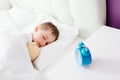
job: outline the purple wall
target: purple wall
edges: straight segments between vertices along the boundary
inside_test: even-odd
[[[106,25],[109,26],[114,27],[120,29],[120,0],[105,0],[107,1],[106,5],[107,3],[107,21]]]

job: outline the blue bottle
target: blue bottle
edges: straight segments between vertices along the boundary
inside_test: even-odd
[[[89,65],[92,61],[92,59],[90,51],[85,45],[83,42],[79,42],[81,43],[78,43],[78,48],[76,48],[75,52],[75,56],[77,63],[81,66],[85,66]]]

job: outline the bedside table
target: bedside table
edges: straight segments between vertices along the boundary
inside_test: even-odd
[[[84,67],[78,65],[75,58],[75,49],[77,45],[77,44],[73,46],[72,47],[71,49],[67,49],[67,53],[68,55],[58,63],[49,71],[47,73],[48,78],[51,80],[120,80],[120,30],[113,28],[111,28],[107,26],[103,26],[98,30],[90,37],[85,41],[84,42],[86,46],[90,49],[92,57],[92,62],[89,66],[84,68]]]

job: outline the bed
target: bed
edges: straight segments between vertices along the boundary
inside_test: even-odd
[[[120,65],[115,63],[119,63],[120,56],[114,55],[114,50],[117,55],[120,51],[119,50],[119,34],[120,36],[119,30],[114,28],[110,28],[110,26],[105,26],[106,20],[106,1],[104,0],[94,0],[90,1],[80,0],[1,0],[0,3],[0,44],[2,44],[4,40],[4,39],[14,32],[16,34],[21,32],[25,32],[30,33],[33,31],[35,26],[44,22],[51,22],[57,26],[60,32],[60,36],[56,42],[49,45],[41,48],[40,56],[33,62],[34,67],[30,62],[27,61],[28,64],[24,65],[20,63],[19,69],[18,67],[14,68],[11,67],[11,70],[16,70],[15,74],[11,73],[9,76],[8,74],[9,80],[23,79],[36,80],[76,80],[85,79],[83,80],[94,79],[104,80],[108,79],[113,80],[113,79],[118,80],[120,79],[119,75],[120,73],[119,69]],[[81,68],[83,67],[77,65],[75,58],[74,52],[77,45],[80,41],[83,41],[90,50],[93,58],[91,65],[87,68]],[[0,79],[4,79],[8,80],[7,76],[0,76]],[[1,75],[4,71],[0,66],[0,73]],[[27,66],[29,66],[27,67],[25,72],[21,70]],[[15,61],[15,56],[12,57],[13,61]],[[11,78],[11,76],[15,77],[13,76],[17,75],[16,78]],[[5,65],[2,63],[1,61],[1,65]],[[112,65],[117,65],[115,66],[110,66]],[[112,69],[110,68],[116,68],[114,69],[110,70]],[[108,65],[105,64],[108,63]],[[115,45],[114,43],[115,40]],[[111,44],[112,46],[109,45]],[[2,56],[1,59],[2,61]]]

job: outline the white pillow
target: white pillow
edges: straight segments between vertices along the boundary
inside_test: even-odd
[[[25,30],[23,31],[26,32],[32,32],[34,30],[35,26],[44,22],[51,22],[58,27],[60,34],[59,38],[58,39],[58,40],[53,43],[50,44],[46,46],[41,48],[40,56],[36,59],[38,60],[35,60],[34,65],[41,71],[45,69],[51,64],[55,62],[57,58],[58,58],[62,55],[64,54],[64,50],[68,47],[69,47],[69,46],[76,37],[77,37],[78,33],[78,28],[74,27],[76,26],[71,26],[64,24],[61,22],[60,22],[57,20],[49,16],[43,16],[35,20],[35,22],[29,27]]]
[[[71,14],[69,6],[69,0],[10,0],[13,6],[18,6],[35,14],[35,15],[48,14],[52,16],[57,18],[63,22],[70,25],[74,25],[74,22],[72,17]]]
[[[56,15],[57,19],[58,19],[65,23],[70,25],[74,25],[74,23],[73,19],[71,15],[69,4],[69,0],[50,0],[52,1],[52,5],[55,13],[57,16]]]
[[[29,11],[31,10],[31,7],[29,6],[30,4],[30,0],[28,3],[28,0],[10,0],[10,2],[12,5],[12,7],[19,7]]]
[[[104,0],[70,0],[70,5],[71,13],[72,15],[76,26],[79,26],[80,32],[80,36],[85,37],[83,38],[87,38],[102,25],[105,24],[106,18],[106,1]]]
[[[29,0],[31,1],[30,5],[31,3],[30,7],[32,7],[32,11],[37,15],[45,14],[45,13],[50,15],[56,17],[56,13],[55,15],[52,5],[51,0]]]
[[[50,0],[10,0],[10,1],[14,7],[15,6],[16,6],[29,11],[37,15],[40,15],[44,13],[54,16],[55,16],[55,14],[53,10],[52,5]]]
[[[0,0],[0,11],[2,11],[7,10],[11,8],[11,2],[10,4],[9,0]]]
[[[33,22],[35,20],[36,16],[29,12],[24,10],[24,9],[14,6],[15,7],[12,7],[9,11],[9,17],[12,23],[18,31],[22,31],[25,27],[26,29],[26,25],[27,26]]]

